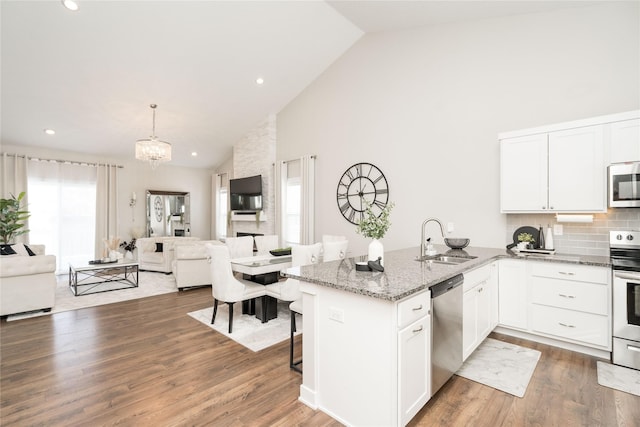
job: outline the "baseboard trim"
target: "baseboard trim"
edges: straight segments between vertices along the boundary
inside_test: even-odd
[[[610,351],[598,349],[586,346],[555,339],[550,337],[542,336],[522,331],[499,326],[497,326],[493,332],[499,333],[548,345],[561,348],[572,351],[589,355],[611,361],[611,353]]]

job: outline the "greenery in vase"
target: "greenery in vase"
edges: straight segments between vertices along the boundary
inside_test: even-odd
[[[533,243],[536,241],[535,240],[532,234],[528,233],[520,233],[517,238],[519,242],[524,242]]]
[[[0,239],[3,244],[13,243],[13,239],[18,236],[29,232],[29,229],[21,229],[25,226],[24,221],[28,219],[30,215],[25,206],[22,206],[22,201],[25,196],[26,192],[21,192],[17,198],[12,194],[10,199],[0,199]]]
[[[393,203],[387,204],[378,216],[373,213],[371,204],[365,201],[366,208],[364,212],[364,216],[357,226],[357,233],[369,238],[380,239],[384,237],[391,224],[389,220],[390,212],[394,205]]]

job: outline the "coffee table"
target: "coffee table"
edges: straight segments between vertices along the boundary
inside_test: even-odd
[[[92,264],[86,263],[78,265],[69,265],[69,287],[74,296],[84,295],[138,287],[138,263],[123,260],[114,263]]]

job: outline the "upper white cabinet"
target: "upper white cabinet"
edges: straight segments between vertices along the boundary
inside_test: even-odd
[[[640,160],[640,111],[623,113],[499,134],[501,153],[501,213],[579,212],[607,212],[607,183],[606,166],[610,163]]]
[[[501,198],[502,212],[606,212],[606,174],[605,149],[602,125],[597,125],[566,130],[505,139],[501,139]]]
[[[635,161],[640,161],[640,119],[633,119],[611,123],[610,136],[610,163],[615,163]]]

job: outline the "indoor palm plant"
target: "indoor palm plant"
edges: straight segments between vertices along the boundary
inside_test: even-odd
[[[358,224],[356,232],[364,236],[373,239],[369,244],[368,253],[368,260],[373,261],[380,259],[380,264],[383,265],[384,255],[383,245],[380,241],[384,236],[388,230],[391,224],[389,219],[390,213],[394,205],[393,203],[387,204],[377,216],[373,211],[371,204],[365,201],[366,208],[362,219]]]
[[[26,194],[25,192],[20,192],[17,198],[12,194],[10,198],[6,199],[4,198],[0,199],[0,239],[3,244],[15,243],[13,240],[18,236],[29,232],[29,230],[25,228],[25,221],[29,218],[30,214],[26,209],[26,206],[22,205],[22,201]]]

